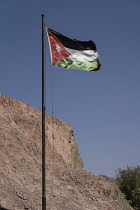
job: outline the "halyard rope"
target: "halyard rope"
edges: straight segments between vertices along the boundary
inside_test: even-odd
[[[54,153],[54,125],[53,121],[54,113],[54,87],[53,74],[52,65],[51,67],[51,78],[52,94],[52,112],[51,116],[52,114],[51,118],[52,134],[52,151],[53,149],[52,154],[52,165],[51,178],[50,193],[50,201],[49,210],[51,210],[52,203],[53,191],[53,186],[54,170],[54,164],[55,160]]]
[[[55,161],[54,154],[54,125],[53,121],[54,113],[54,88],[53,73],[52,66],[50,65],[51,78],[51,82],[52,98],[52,108],[51,119],[52,135],[52,170],[50,171],[51,175],[50,186],[50,199],[48,207],[48,210],[51,210],[52,204],[53,190],[53,186],[54,170],[54,159]],[[45,56],[46,54],[46,45],[45,47]],[[45,41],[45,46],[46,44],[46,39]],[[46,66],[46,61],[45,63],[45,68]],[[45,27],[46,29],[46,24]],[[46,87],[45,88],[46,90]]]

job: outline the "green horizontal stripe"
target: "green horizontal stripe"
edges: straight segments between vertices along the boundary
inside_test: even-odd
[[[98,60],[95,60],[91,62],[87,61],[72,61],[71,59],[67,58],[63,60],[54,64],[54,66],[61,67],[69,69],[76,69],[88,71],[95,71],[99,70],[100,66],[100,64]]]

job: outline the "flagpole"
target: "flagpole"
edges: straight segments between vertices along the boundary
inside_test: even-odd
[[[45,171],[45,152],[46,154],[45,148],[45,144],[46,146],[45,141],[45,70],[44,65],[45,67],[44,62],[44,43],[45,45],[44,38],[44,14],[42,14],[42,210],[46,210],[46,188]]]

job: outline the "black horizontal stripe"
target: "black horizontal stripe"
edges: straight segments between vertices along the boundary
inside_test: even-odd
[[[57,37],[57,38],[65,47],[77,50],[92,50],[96,51],[96,47],[95,43],[91,40],[87,41],[81,41],[74,39],[69,38],[63,35],[62,34],[55,31],[51,29],[49,29],[50,32]]]

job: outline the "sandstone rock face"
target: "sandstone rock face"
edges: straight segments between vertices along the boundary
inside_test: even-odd
[[[0,97],[0,210],[25,210],[29,209],[36,210],[41,210],[42,192],[41,187],[42,183],[41,172],[41,112],[33,107],[1,94]],[[131,208],[121,193],[113,180],[102,176],[97,176],[83,169],[83,163],[78,152],[78,147],[75,141],[73,132],[71,126],[67,123],[59,119],[46,115],[46,188],[47,210],[131,210]]]

